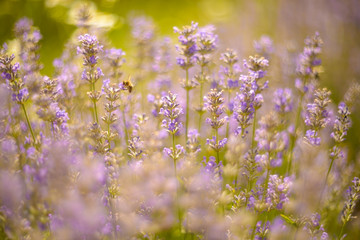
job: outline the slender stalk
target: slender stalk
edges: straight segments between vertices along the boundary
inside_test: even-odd
[[[126,121],[125,113],[125,109],[123,107],[122,111],[122,115],[124,127],[125,137],[125,142],[126,140],[125,144],[127,147],[128,143],[128,139],[129,139],[127,130]]]
[[[328,178],[334,162],[335,158],[333,157],[332,156],[331,162],[328,169],[325,180],[324,185],[321,192],[319,200],[319,205],[320,205],[322,198],[323,194],[325,190]]]
[[[267,169],[267,170],[265,182],[265,187],[263,193],[263,199],[265,202],[266,198],[265,200],[266,196],[266,192],[268,188],[269,178],[270,174],[270,170],[268,166]]]
[[[287,175],[289,175],[291,171],[292,162],[293,156],[293,152],[296,140],[297,139],[296,134],[298,128],[300,123],[301,112],[302,108],[302,103],[304,95],[305,94],[301,94],[300,100],[299,103],[297,110],[296,120],[295,124],[294,133],[291,139],[289,153],[289,158],[288,162]]]
[[[341,239],[344,229],[346,222],[344,222],[341,229],[340,233],[338,237],[338,239]]]
[[[96,123],[99,123],[98,118],[97,108],[96,104],[96,100],[94,98],[93,102],[94,112]],[[95,94],[95,83],[96,82],[92,81],[92,87]]]
[[[201,108],[203,107],[203,82],[201,82],[200,85],[200,92],[199,97],[200,95],[199,99],[200,97],[199,101],[200,99],[199,103],[200,103],[199,105]],[[201,110],[200,112],[199,110],[199,121],[198,125],[199,133],[201,134],[202,119],[202,115],[203,115],[202,109]]]
[[[172,134],[172,141],[173,151],[175,154],[175,134]],[[176,158],[172,159],[174,160],[174,167],[175,177],[177,178],[176,162]]]
[[[230,137],[229,136],[229,121],[227,121],[226,130],[226,138]],[[231,94],[230,90],[228,90],[228,105],[230,104]],[[230,120],[230,111],[228,108],[228,116]]]
[[[186,71],[186,125],[185,129],[186,127],[185,138],[185,143],[187,142],[188,138],[188,132],[189,116],[189,106],[190,102],[188,101],[190,101],[189,96],[189,90],[190,90],[188,85],[189,77],[189,73],[187,68]]]
[[[33,140],[34,141],[34,145],[36,145],[36,141],[34,133],[30,122],[29,119],[26,109],[23,103],[20,104],[23,110],[27,123],[28,126]]]
[[[255,146],[255,138],[256,122],[256,109],[254,112],[253,125],[252,134],[251,147],[253,150]]]

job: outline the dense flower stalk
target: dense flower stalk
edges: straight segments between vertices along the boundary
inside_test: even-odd
[[[221,118],[221,116],[224,112],[225,109],[223,105],[225,100],[224,99],[222,95],[224,91],[218,91],[215,89],[211,89],[211,90],[205,98],[204,96],[205,106],[205,107],[210,114],[210,118],[207,118],[206,121],[215,131],[215,136],[212,137],[212,139],[207,139],[207,143],[210,147],[214,149],[217,155],[217,161],[219,164],[219,152],[225,145],[227,141],[227,137],[221,140],[220,139],[218,132],[219,128],[223,126],[228,120],[227,116]]]
[[[294,128],[294,132],[291,138],[290,142],[289,157],[287,169],[287,173],[289,174],[291,170],[293,155],[294,146],[297,139],[297,131],[300,124],[301,113],[303,108],[303,102],[305,94],[309,92],[309,89],[318,84],[320,78],[321,62],[320,56],[322,49],[323,42],[318,32],[317,31],[313,37],[309,37],[305,39],[305,45],[303,51],[299,56],[297,67],[296,71],[298,76],[295,81],[295,86],[299,91],[300,95],[297,109],[296,120]]]
[[[186,91],[186,109],[185,130],[185,138],[187,143],[188,133],[189,120],[190,102],[190,90],[195,87],[195,82],[189,82],[189,69],[195,65],[196,59],[196,53],[198,49],[196,42],[197,35],[196,34],[198,27],[198,23],[192,22],[191,25],[183,26],[181,30],[174,26],[174,31],[179,34],[178,38],[180,45],[175,46],[181,57],[177,57],[177,63],[185,72],[185,81],[183,84],[183,86]]]
[[[200,87],[199,96],[199,106],[197,110],[199,114],[199,132],[201,132],[202,116],[204,113],[203,94],[204,84],[210,80],[209,71],[209,66],[212,62],[211,58],[211,54],[216,50],[218,36],[214,32],[216,27],[209,25],[202,28],[198,29],[197,34],[197,47],[196,62],[200,67],[200,73],[194,76],[195,80],[199,83]]]
[[[327,105],[331,102],[330,97],[331,92],[325,88],[321,89],[315,90],[315,97],[314,102],[307,105],[307,110],[305,120],[305,124],[310,128],[306,132],[305,139],[313,145],[320,145],[321,140],[319,136],[320,132],[318,132],[328,124],[330,120],[329,116],[329,112],[327,109]]]
[[[6,52],[7,47],[6,44],[2,52],[3,53],[0,57],[0,66],[1,76],[6,82],[7,86],[12,92],[12,100],[19,104],[23,110],[27,123],[29,129],[33,140],[33,144],[36,144],[36,140],[35,136],[26,108],[24,104],[29,97],[29,93],[23,81],[19,76],[20,65],[17,63],[13,64],[12,62],[16,56],[12,55],[8,56],[5,52]]]
[[[345,206],[342,213],[341,220],[343,224],[338,238],[342,238],[343,231],[346,224],[353,218],[354,218],[353,214],[357,203],[360,198],[360,179],[357,177],[355,177],[352,182],[353,184],[347,191],[347,199],[345,203]]]
[[[100,91],[96,91],[95,86],[96,83],[100,78],[103,74],[102,70],[98,67],[96,68],[99,59],[98,54],[103,51],[103,46],[98,43],[97,37],[93,35],[86,34],[78,37],[80,45],[77,49],[77,54],[83,54],[83,60],[84,70],[81,77],[83,81],[84,79],[90,83],[90,90],[87,94],[93,103],[94,121],[98,122],[98,115],[96,103],[98,102],[101,96]]]
[[[223,54],[222,52],[220,59],[224,64],[224,66],[220,66],[220,85],[227,93],[227,107],[226,111],[229,118],[233,113],[234,109],[234,103],[231,98],[232,97],[231,95],[233,91],[239,87],[239,81],[240,67],[238,64],[238,57],[236,52],[232,49],[227,49]],[[226,128],[226,137],[229,137],[229,123],[228,121]]]
[[[163,103],[159,113],[164,116],[162,123],[162,125],[171,136],[173,145],[171,148],[164,148],[164,152],[174,160],[174,164],[176,165],[176,161],[184,151],[184,148],[179,144],[175,146],[175,136],[179,131],[182,127],[182,123],[178,121],[181,114],[183,114],[183,110],[177,101],[177,95],[169,91],[168,95],[163,97],[162,100]]]

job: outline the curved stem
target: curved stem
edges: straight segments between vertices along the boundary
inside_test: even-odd
[[[31,133],[32,138],[34,142],[34,145],[36,145],[36,141],[34,133],[30,122],[29,119],[26,109],[23,103],[20,104],[23,110],[27,123],[28,126]]]
[[[93,103],[94,112],[96,123],[99,123],[98,118],[97,108],[96,104],[96,100],[94,98]],[[95,92],[95,82],[92,82],[92,87],[94,94]]]
[[[189,116],[189,103],[190,105],[189,100],[190,102],[189,97],[189,90],[188,83],[189,73],[187,68],[186,71],[186,121],[185,126],[186,124],[185,139],[185,143],[187,143],[188,137],[188,132]]]
[[[252,135],[251,148],[254,149],[255,145],[255,138],[256,122],[256,112],[257,112],[255,109],[254,113],[253,124]]]
[[[291,171],[291,168],[293,156],[293,152],[295,144],[297,138],[296,136],[297,130],[299,126],[300,122],[300,119],[302,107],[302,103],[304,95],[305,94],[301,94],[301,95],[297,111],[296,120],[294,131],[294,133],[291,139],[289,153],[289,158],[287,170],[287,175],[289,175]]]

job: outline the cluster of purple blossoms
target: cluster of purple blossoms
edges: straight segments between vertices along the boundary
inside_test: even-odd
[[[98,63],[98,54],[103,51],[103,46],[98,43],[97,37],[93,35],[86,34],[84,35],[80,35],[79,38],[80,46],[77,47],[77,54],[83,54],[83,60],[84,70],[81,77],[82,79],[87,81],[90,83],[91,91],[88,92],[88,97],[93,101],[94,121],[98,122],[98,117],[96,103],[100,99],[101,95],[100,91],[96,91],[95,87],[95,83],[100,79],[100,77],[104,75],[100,67],[95,68]]]
[[[347,191],[347,199],[342,213],[341,220],[342,221],[344,225],[348,222],[353,218],[354,218],[353,214],[357,203],[360,198],[360,179],[357,177],[355,177],[352,182],[353,184],[353,186],[349,187]],[[341,235],[341,233],[339,237],[343,237]]]
[[[162,97],[162,106],[159,112],[159,114],[164,116],[164,118],[162,122],[162,127],[164,127],[168,133],[169,132],[172,136],[173,144],[173,148],[164,148],[164,152],[169,156],[174,159],[174,161],[178,159],[182,153],[186,153],[185,152],[184,148],[180,145],[179,144],[175,146],[175,140],[174,142],[175,135],[179,133],[179,131],[182,127],[182,123],[180,122],[179,121],[179,116],[183,114],[183,110],[177,101],[177,95],[172,93],[173,92],[169,92],[166,96]]]
[[[124,56],[125,56],[125,52],[121,49],[112,48],[110,49],[105,51],[105,59],[107,62],[111,70],[110,71],[110,77],[115,80],[118,80],[122,75],[122,71],[121,73],[120,69],[125,62],[126,62]]]
[[[223,126],[226,122],[227,121],[227,117],[225,117],[221,118],[221,116],[224,112],[224,108],[223,103],[224,105],[223,91],[218,91],[215,89],[211,89],[211,90],[205,98],[204,96],[205,106],[206,110],[209,112],[211,117],[206,119],[206,121],[212,128],[216,130]]]
[[[179,34],[179,35],[178,39],[180,43],[181,44],[176,46],[176,48],[179,53],[182,57],[178,57],[177,59],[177,63],[182,69],[187,70],[193,66],[196,61],[196,55],[195,55],[198,49],[197,44],[197,35],[196,33],[198,29],[198,23],[192,22],[191,25],[187,26],[183,26],[181,30],[179,28],[175,27],[174,26],[174,31]]]
[[[275,91],[274,95],[275,111],[282,115],[284,115],[284,114],[292,111],[293,107],[293,97],[291,89],[287,88],[279,88]]]
[[[339,143],[344,141],[347,134],[347,132],[351,125],[350,115],[351,113],[348,108],[343,101],[338,106],[338,114],[335,120],[333,128],[333,133],[332,131],[331,136],[335,141],[335,142]]]
[[[257,90],[255,78],[251,76],[243,75],[240,77],[241,82],[240,93],[237,93],[234,103],[234,117],[237,121],[239,125],[235,132],[236,136],[237,135],[241,134],[241,137],[245,137],[247,133],[246,128],[250,125],[254,115],[255,110],[261,108],[263,101],[263,96],[260,94],[256,94],[256,88]]]
[[[270,55],[274,52],[274,44],[272,40],[269,36],[265,35],[262,35],[259,40],[254,41],[254,48],[257,53],[263,56],[268,59],[269,59]]]
[[[266,240],[269,232],[270,230],[270,223],[271,222],[267,221],[263,223],[262,221],[258,221],[256,224],[255,234],[255,238],[253,239],[260,240]]]
[[[82,54],[83,56],[83,64],[86,68],[84,70],[82,74],[82,79],[90,82],[91,83],[96,82],[103,74],[101,69],[99,68],[95,69],[95,67],[98,63],[98,58],[99,60],[98,54],[103,51],[103,46],[98,43],[97,37],[93,35],[86,34],[84,35],[80,35],[78,39],[81,45],[77,47],[77,54]]]
[[[12,97],[13,101],[18,102],[16,103],[22,104],[28,99],[29,93],[23,81],[19,76],[20,65],[17,63],[13,64],[12,61],[13,61],[15,57],[13,54],[10,56],[6,54],[7,47],[6,43],[1,51],[2,53],[0,57],[0,65],[1,77],[5,80],[8,87],[12,92]]]
[[[211,148],[212,148],[218,153],[225,145],[227,141],[227,138],[222,139],[224,140],[219,140],[218,131],[218,129],[224,125],[228,120],[227,116],[221,118],[221,116],[224,112],[224,108],[223,103],[224,105],[223,91],[218,91],[215,89],[211,89],[211,90],[205,98],[204,96],[205,106],[206,110],[210,113],[210,118],[207,118],[206,121],[215,131],[215,137],[214,135],[212,139],[207,139],[207,144],[209,144]]]
[[[42,38],[42,36],[37,28],[33,26],[33,21],[25,17],[19,20],[15,25],[15,30],[14,28],[15,35],[20,41],[20,47],[21,51],[20,54],[20,58],[22,62],[23,69],[22,70],[24,76],[27,76],[32,83],[35,83],[34,77],[29,76],[30,75],[39,72],[43,67],[39,62],[40,57],[39,52],[40,47],[39,42]]]
[[[236,52],[232,49],[226,49],[226,51],[225,52],[221,54],[220,60],[226,65],[224,66],[220,66],[220,83],[221,87],[227,91],[231,92],[233,90],[237,89],[239,86],[239,75],[241,70],[239,65],[238,62],[238,57]]]
[[[258,89],[256,90],[261,91],[268,86],[268,81],[263,82],[265,83],[260,84],[259,81],[260,79],[264,78],[267,72],[267,68],[269,67],[269,62],[266,58],[259,56],[255,55],[257,56],[249,56],[249,60],[244,60],[244,66],[247,70],[248,68],[249,75],[254,77],[256,80],[256,82]]]
[[[331,102],[330,97],[331,92],[325,88],[321,89],[315,90],[315,97],[314,102],[307,105],[307,109],[305,119],[305,124],[310,128],[306,132],[305,139],[313,145],[320,145],[321,139],[319,136],[319,131],[327,125],[330,121],[329,111],[327,109],[327,105]]]
[[[304,228],[311,237],[311,239],[316,239],[320,238],[322,240],[327,240],[328,238],[328,236],[327,231],[326,233],[324,227],[320,222],[321,218],[320,214],[316,213],[314,214],[312,214],[311,218],[307,219]]]
[[[220,150],[224,148],[227,142],[227,138],[221,139],[223,140],[218,140],[216,136],[214,136],[210,139],[207,139],[206,141],[207,145],[209,145],[215,152],[219,152]]]
[[[280,122],[277,116],[272,112],[260,118],[259,124],[259,128],[255,131],[255,140],[257,141],[258,145],[257,145],[260,152],[265,154],[257,156],[261,156],[262,161],[260,161],[260,165],[264,166],[267,168],[279,166],[281,165],[283,156],[283,152],[287,149],[289,140],[287,134],[278,130],[280,125]]]
[[[173,135],[177,134],[182,127],[182,123],[180,122],[179,121],[179,116],[183,114],[183,110],[180,105],[177,101],[177,95],[172,93],[173,92],[169,92],[166,96],[162,97],[162,106],[160,109],[159,114],[164,116],[164,118],[162,122],[162,127],[164,127],[169,133]]]
[[[283,205],[289,201],[290,190],[293,183],[292,182],[291,178],[287,177],[283,178],[278,176],[279,175],[270,175],[266,197],[266,202],[270,208],[281,210],[283,209]]]
[[[319,75],[320,71],[317,67],[321,65],[321,60],[319,56],[321,54],[323,42],[318,32],[317,31],[313,37],[308,37],[305,41],[305,46],[303,51],[300,55],[298,60],[297,69],[297,73],[300,77],[296,79],[295,84],[302,94],[307,92],[312,85],[316,85],[319,79]]]
[[[199,141],[200,134],[198,133],[197,129],[190,129],[188,135],[188,140],[186,145],[187,153],[194,155],[201,151],[201,147]]]

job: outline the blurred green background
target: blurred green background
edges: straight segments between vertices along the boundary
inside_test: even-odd
[[[179,26],[188,24],[192,21],[197,21],[200,25],[211,24],[215,25],[220,38],[221,48],[231,47],[237,49],[241,58],[253,53],[253,41],[259,38],[262,34],[266,34],[273,38],[276,46],[292,45],[297,52],[301,51],[305,37],[319,31],[324,41],[324,49],[323,58],[324,72],[321,77],[322,85],[332,89],[334,102],[339,102],[352,81],[359,79],[360,73],[360,11],[360,0],[340,0],[257,0],[183,0],[179,1],[163,0],[106,0],[90,2],[98,13],[96,20],[97,24],[109,28],[108,35],[114,46],[123,49],[127,52],[132,46],[129,22],[129,16],[136,15],[146,15],[152,18],[157,25],[160,34],[168,35],[174,38],[173,26]],[[57,0],[34,0],[30,1],[2,0],[0,4],[0,43],[13,39],[13,25],[20,18],[26,16],[32,19],[43,35],[41,53],[41,61],[44,65],[43,74],[51,75],[54,69],[51,61],[60,56],[66,42],[76,28],[73,9],[85,1]],[[350,156],[353,162],[356,158],[356,154],[360,144],[360,115],[358,110],[353,116],[354,127],[349,136],[351,141]]]

